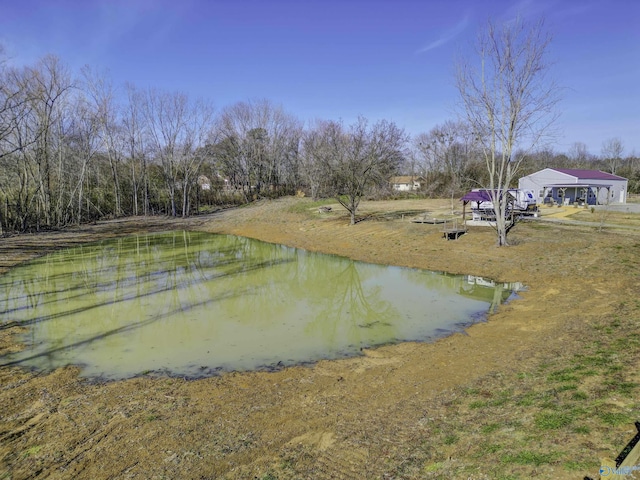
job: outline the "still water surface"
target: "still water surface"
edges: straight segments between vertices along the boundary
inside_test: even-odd
[[[63,250],[20,266],[0,277],[0,329],[17,323],[29,328],[23,339],[27,347],[20,353],[0,358],[0,365],[17,364],[37,369],[50,369],[69,364],[80,365],[84,376],[116,379],[151,372],[197,377],[225,371],[276,367],[358,354],[361,348],[402,341],[427,341],[446,335],[482,318],[492,308],[509,297],[516,285],[494,285],[473,277],[448,275],[423,270],[374,265],[234,236],[187,232],[173,232],[127,237]]]

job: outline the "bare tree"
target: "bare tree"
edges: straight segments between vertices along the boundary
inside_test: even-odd
[[[451,208],[454,209],[454,197],[462,190],[464,173],[471,160],[474,146],[473,141],[474,137],[470,128],[465,122],[455,122],[450,120],[431,129],[428,134],[421,134],[418,138],[418,148],[429,167],[429,171],[437,173],[442,183],[441,187],[448,192],[451,198]]]
[[[177,165],[180,154],[180,147],[183,141],[184,130],[182,126],[186,123],[187,96],[179,93],[173,94],[149,90],[145,98],[144,111],[146,125],[154,154],[161,164],[163,177],[169,196],[171,216],[176,216],[177,212],[176,201],[176,191],[178,187],[178,169]]]
[[[611,138],[603,142],[602,148],[602,152],[603,160],[607,161],[612,174],[615,175],[617,169],[620,165],[622,161],[622,154],[624,150],[624,147],[621,139],[616,137],[617,138]]]
[[[574,162],[578,165],[584,167],[587,163],[591,161],[593,157],[589,152],[586,144],[582,142],[574,142],[571,146],[568,153],[568,157]]]
[[[18,77],[16,69],[10,69],[6,67],[3,57],[4,53],[4,48],[0,43],[0,158],[7,156],[19,150],[20,147],[11,142],[10,139],[12,133],[26,111],[25,106],[26,98],[21,83],[16,81]]]
[[[203,146],[211,125],[213,108],[207,101],[191,101],[186,94],[161,92],[150,90],[146,96],[143,110],[149,138],[155,155],[160,162],[163,176],[169,196],[171,215],[177,216],[176,192],[182,191],[182,217],[189,215],[189,194],[196,180],[202,158],[195,153]]]
[[[0,154],[2,178],[0,182],[0,190],[5,204],[4,221],[11,228],[25,230],[29,217],[34,217],[39,225],[41,212],[46,216],[45,224],[50,225],[54,210],[52,201],[54,184],[52,177],[53,148],[56,144],[54,132],[60,111],[60,100],[66,88],[58,84],[59,77],[65,76],[57,57],[49,56],[38,61],[35,66],[20,68],[6,66],[4,62],[0,62]]]
[[[239,160],[242,156],[241,152],[240,141],[235,135],[223,135],[216,128],[216,132],[220,133],[221,139],[214,141],[210,141],[209,150],[209,154],[214,164],[214,170],[223,174],[226,178],[230,187],[237,188],[243,185],[246,177],[242,164]],[[245,194],[245,200],[247,199]]]
[[[311,196],[315,200],[325,193],[327,189],[327,177],[325,173],[324,165],[328,164],[332,153],[330,137],[336,133],[332,132],[337,125],[335,123],[317,120],[314,127],[306,132],[302,140],[302,172],[305,182],[311,190]]]
[[[120,181],[120,166],[124,152],[123,137],[121,128],[119,107],[116,103],[114,89],[106,74],[94,72],[86,65],[82,70],[85,84],[85,89],[93,103],[94,113],[99,129],[98,134],[102,144],[102,153],[107,157],[111,171],[115,204],[113,209],[116,217],[123,215],[122,207]]]
[[[217,159],[223,174],[229,177],[234,188],[241,190],[248,201],[249,194],[259,195],[264,189],[277,190],[285,183],[294,184],[298,174],[298,149],[302,128],[299,120],[267,100],[255,100],[247,102],[239,102],[223,109],[216,122],[219,144],[215,149]]]
[[[11,127],[11,123],[7,117],[10,109],[12,94],[6,87],[5,74],[4,46],[0,43],[0,162],[4,156],[3,145],[3,139],[7,134]],[[3,221],[2,206],[0,203],[0,237],[3,233]],[[2,193],[1,186],[1,182],[2,178],[0,178],[0,193]],[[0,200],[2,200],[1,195]]]
[[[507,208],[507,190],[510,186],[526,153],[541,143],[545,135],[550,134],[550,126],[557,117],[554,109],[559,99],[556,84],[547,78],[549,67],[547,58],[551,37],[546,33],[543,21],[530,25],[518,20],[498,26],[490,21],[477,41],[477,56],[475,60],[463,60],[457,65],[456,82],[465,116],[481,146],[489,178],[487,188],[492,198],[496,215],[496,229],[499,245],[507,245],[507,235],[510,225],[506,218]]]
[[[43,219],[45,226],[60,226],[63,220],[61,216],[62,194],[65,194],[63,170],[64,157],[62,135],[65,110],[68,106],[68,97],[73,84],[68,70],[56,56],[48,55],[37,62],[35,66],[13,71],[14,82],[24,99],[20,103],[24,109],[19,115],[19,120],[12,132],[12,144],[28,174],[29,181],[34,191],[30,208],[35,208],[36,228],[40,228]]]
[[[212,104],[201,99],[194,102],[190,102],[188,112],[188,120],[185,126],[185,133],[179,165],[180,176],[182,185],[182,216],[185,217],[189,215],[190,207],[190,192],[196,183],[199,172],[205,157],[203,148],[207,139],[210,138],[210,133],[212,128],[213,114],[214,110]]]
[[[324,146],[322,156],[317,159],[323,163],[323,170],[327,178],[328,191],[350,214],[351,225],[355,224],[357,209],[362,198],[372,187],[385,185],[403,162],[408,137],[404,131],[396,126],[394,122],[381,121],[369,127],[367,120],[361,117],[357,121],[346,129],[339,122],[328,122],[324,128]]]
[[[89,198],[88,178],[101,148],[100,120],[91,101],[80,93],[71,107],[69,131],[65,142],[68,149],[67,168],[68,184],[71,190],[69,197],[69,205],[68,210],[72,222],[79,224],[84,220],[91,218],[91,212],[102,214],[101,208],[93,204]]]
[[[149,209],[149,185],[147,167],[147,155],[144,128],[143,106],[144,96],[132,85],[128,84],[126,87],[128,101],[124,109],[122,121],[125,148],[128,158],[131,176],[131,190],[133,209],[133,215],[139,215],[139,196],[142,192],[142,211],[144,216],[148,215]]]

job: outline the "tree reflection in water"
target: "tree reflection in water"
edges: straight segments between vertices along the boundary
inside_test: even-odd
[[[72,248],[24,264],[0,277],[0,329],[18,325],[28,327],[24,339],[27,346],[22,352],[0,358],[0,365],[17,364],[39,369],[48,369],[68,364],[82,365],[84,375],[121,379],[148,371],[165,371],[175,375],[201,376],[224,370],[242,370],[300,363],[355,354],[363,347],[407,340],[426,341],[458,327],[503,301],[510,287],[485,285],[475,277],[453,276],[419,270],[360,263],[344,258],[319,254],[234,236],[186,232],[134,236]]]

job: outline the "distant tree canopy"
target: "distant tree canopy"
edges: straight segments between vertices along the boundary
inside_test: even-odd
[[[215,111],[207,99],[195,99],[184,93],[137,89],[134,85],[113,86],[106,75],[85,67],[76,75],[58,58],[49,54],[28,67],[13,67],[3,61],[0,47],[0,233],[39,230],[128,215],[192,215],[210,206],[244,203],[259,198],[294,194],[301,190],[315,198],[334,197],[347,209],[354,224],[361,199],[393,194],[388,181],[394,175],[420,175],[427,180],[422,190],[411,195],[448,196],[455,202],[467,189],[488,184],[483,147],[469,122],[448,121],[412,138],[394,123],[385,120],[371,122],[362,117],[349,126],[335,120],[319,120],[305,128],[302,121],[266,99],[240,102]],[[599,158],[587,151],[586,145],[576,142],[565,156],[545,149],[522,153],[519,174],[524,175],[548,166],[603,169],[629,178],[629,192],[640,193],[640,162],[635,154],[625,156],[621,140],[606,141]]]

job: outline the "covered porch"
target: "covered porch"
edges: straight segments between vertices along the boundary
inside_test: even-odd
[[[611,191],[612,185],[580,184],[553,184],[544,186],[543,199],[543,204],[572,205],[570,204],[583,205],[592,205],[605,204],[610,202]]]

